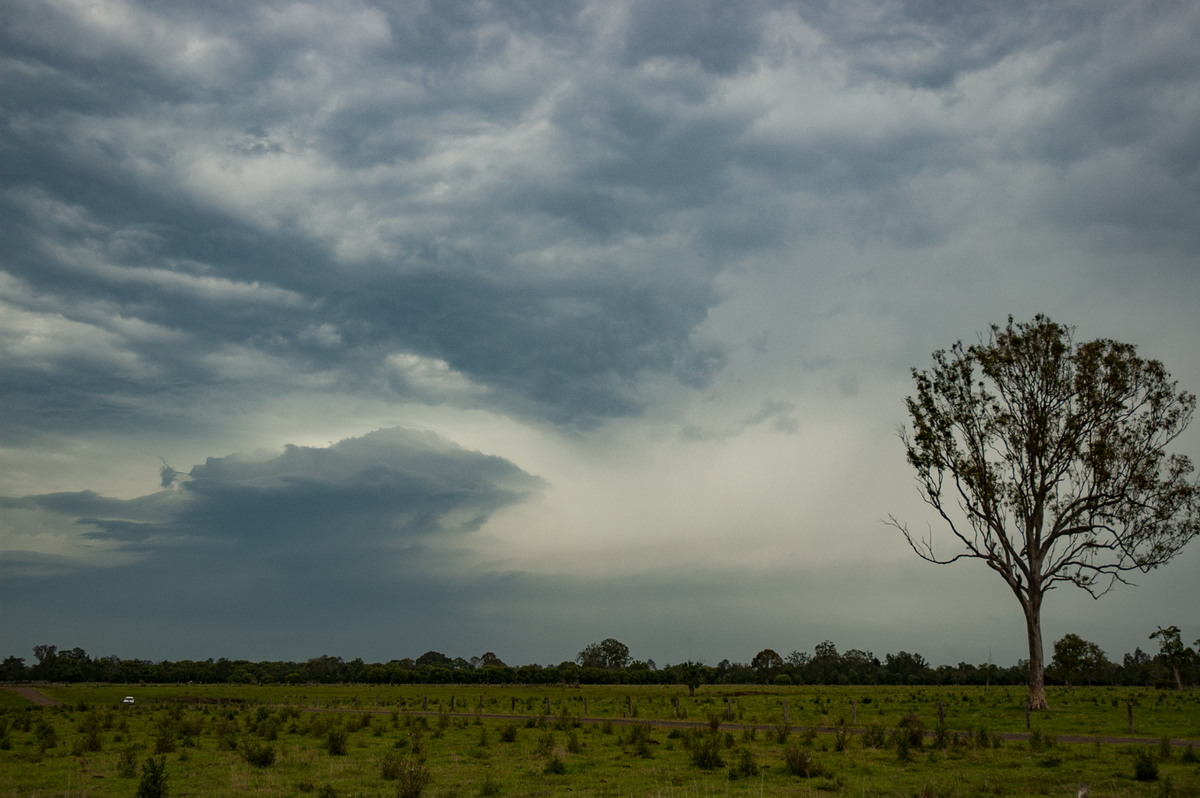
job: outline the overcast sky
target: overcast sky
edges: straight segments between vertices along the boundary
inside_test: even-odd
[[[912,367],[927,368],[933,351],[1040,312],[1077,328],[1077,338],[1115,337],[1162,361],[1184,389],[1200,387],[1200,3],[1111,0],[988,4],[909,0],[279,2],[6,0],[0,22],[0,656],[26,656],[41,642],[130,658],[305,659],[322,653],[379,662],[435,650],[467,658],[492,651],[511,664],[569,661],[588,643],[616,636],[641,660],[749,661],[760,648],[809,651],[822,640],[875,652],[917,651],[934,663],[1013,663],[1027,654],[1017,601],[983,565],[921,563],[883,519],[892,513],[919,530],[936,520],[919,498],[898,438]],[[1059,589],[1045,603],[1046,643],[1075,631],[1120,659],[1161,623],[1200,637],[1200,543],[1165,567],[1097,601]],[[1173,449],[1200,461],[1200,423]]]

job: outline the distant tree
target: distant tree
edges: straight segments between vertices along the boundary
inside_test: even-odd
[[[1098,598],[1133,570],[1145,572],[1167,562],[1200,531],[1200,484],[1188,478],[1193,469],[1188,457],[1164,451],[1191,422],[1196,396],[1179,390],[1159,361],[1138,358],[1134,346],[1105,339],[1075,344],[1072,330],[1038,314],[1031,322],[992,326],[989,338],[967,348],[960,342],[935,354],[931,371],[912,371],[917,393],[906,401],[913,431],[900,430],[909,463],[916,471],[921,497],[942,516],[962,552],[948,557],[935,553],[932,536],[917,538],[893,516],[888,523],[900,530],[915,553],[931,563],[948,564],[967,557],[981,560],[1001,577],[1020,603],[1027,629],[1029,706],[1046,709],[1041,616],[1045,593],[1060,584],[1074,584]]]
[[[687,686],[690,697],[695,691],[705,680],[708,669],[700,663],[692,661],[686,661],[677,665],[669,667],[668,670],[674,673],[678,682]]]
[[[846,683],[863,684],[873,684],[878,682],[879,673],[881,669],[879,660],[875,658],[872,652],[858,649],[850,649],[840,657],[839,681]]]
[[[774,675],[780,672],[784,665],[784,660],[774,649],[763,649],[755,655],[750,664],[764,683],[770,682]]]
[[[580,651],[576,660],[581,667],[614,670],[625,668],[631,660],[630,651],[626,645],[613,638],[607,638],[600,642],[590,644]]]
[[[52,661],[52,666],[48,677],[56,681],[71,682],[88,681],[91,677],[91,659],[85,650],[79,647],[67,650],[59,651]]]
[[[309,677],[313,681],[325,683],[331,683],[343,681],[347,669],[343,660],[340,656],[323,655],[309,659],[306,663]]]
[[[483,668],[488,668],[507,667],[505,663],[493,652],[488,652],[479,657],[478,667]]]
[[[929,667],[924,658],[919,654],[901,651],[895,654],[886,654],[883,668],[889,682],[897,684],[920,684],[925,682]]]
[[[805,668],[807,679],[810,683],[827,684],[835,684],[841,681],[841,657],[835,644],[829,640],[825,640],[815,646],[813,654]]]
[[[428,651],[416,659],[416,666],[427,666],[444,667],[449,668],[453,663],[453,659],[443,653],[435,651]]]
[[[1066,684],[1068,688],[1081,681],[1089,684],[1098,679],[1104,671],[1111,665],[1104,651],[1096,644],[1086,640],[1075,634],[1069,633],[1054,643],[1051,668]]]
[[[10,682],[21,681],[27,677],[27,669],[24,664],[24,658],[9,656],[4,659],[0,666],[0,681]]]
[[[53,671],[57,654],[57,646],[45,644],[33,646],[34,657],[37,661],[32,670],[32,676],[36,679],[51,679],[53,675]]]
[[[1158,639],[1160,647],[1160,652],[1159,656],[1171,670],[1176,690],[1183,690],[1183,681],[1181,671],[1185,663],[1196,655],[1191,649],[1184,646],[1182,642],[1180,629],[1176,626],[1159,627],[1148,639]]]

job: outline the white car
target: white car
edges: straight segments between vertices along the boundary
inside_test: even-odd
[[[136,702],[133,696],[127,696],[122,699],[122,703],[127,704],[132,704]]]

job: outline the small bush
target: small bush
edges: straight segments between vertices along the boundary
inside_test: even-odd
[[[1029,736],[1028,744],[1031,752],[1040,753],[1053,749],[1057,742],[1053,736],[1044,733],[1039,729],[1035,729]]]
[[[907,741],[909,746],[914,749],[921,749],[924,742],[925,724],[916,714],[906,714],[898,724],[896,735],[907,737]]]
[[[651,727],[638,725],[631,727],[627,743],[632,746],[634,755],[640,758],[652,758],[653,754],[650,747],[651,737]]]
[[[702,770],[710,770],[723,767],[724,763],[720,753],[721,743],[719,735],[709,733],[693,741],[691,750],[693,765]]]
[[[561,756],[554,754],[547,759],[543,771],[546,775],[562,775],[566,773],[566,766],[564,761]]]
[[[38,725],[35,735],[39,751],[43,752],[55,748],[58,744],[58,736],[53,726],[44,722]],[[28,731],[27,727],[24,731]]]
[[[159,727],[155,739],[154,751],[158,754],[163,754],[172,753],[176,750],[177,744],[177,736],[174,724],[169,722],[163,722]]]
[[[802,778],[815,778],[823,775],[823,771],[816,762],[811,752],[798,745],[793,744],[784,749],[784,763],[785,769],[788,774]]]
[[[348,751],[347,740],[348,736],[345,728],[341,727],[330,728],[326,736],[326,747],[329,754],[335,756],[346,756]]]
[[[264,768],[269,767],[275,763],[276,757],[276,750],[268,744],[248,741],[241,746],[240,751],[242,758],[249,764],[255,767]]]
[[[338,794],[335,788],[330,784],[324,784],[318,789],[316,794],[317,798],[338,798]]]
[[[392,749],[385,753],[381,760],[381,777],[386,780],[398,780],[406,762],[406,758],[398,749]]]
[[[876,724],[872,724],[865,727],[862,737],[863,746],[867,748],[879,749],[885,747],[887,740],[887,732],[885,728]]]
[[[538,756],[548,756],[554,750],[555,744],[555,737],[552,731],[545,731],[538,739],[534,752]]]
[[[404,760],[399,769],[397,777],[397,789],[396,794],[397,798],[420,798],[431,779],[430,771],[423,762],[410,758]]]
[[[119,776],[123,778],[134,778],[137,774],[137,749],[133,745],[123,750],[118,761],[117,770]]]
[[[743,747],[738,750],[737,757],[737,762],[730,768],[729,779],[748,778],[756,777],[760,771],[760,767],[753,751],[747,747]]]
[[[1198,762],[1200,762],[1200,757],[1196,753],[1193,745],[1189,744],[1184,750],[1180,760],[1182,763],[1191,764]]]
[[[1138,781],[1157,781],[1159,777],[1158,763],[1153,751],[1147,748],[1141,748],[1135,752],[1134,759],[1134,779]]]
[[[515,724],[510,724],[501,729],[499,735],[499,739],[501,742],[510,743],[516,742],[518,735],[518,731]]]
[[[141,778],[135,798],[164,798],[168,795],[167,780],[165,769],[165,756],[157,759],[151,757],[146,759],[143,765]]]
[[[480,785],[478,795],[482,798],[492,798],[501,794],[501,786],[489,773],[485,775],[484,781]]]

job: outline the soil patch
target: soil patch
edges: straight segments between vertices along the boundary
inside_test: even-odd
[[[0,689],[5,689],[14,692],[32,702],[41,706],[57,706],[60,704],[35,688],[24,686],[7,686]]]

